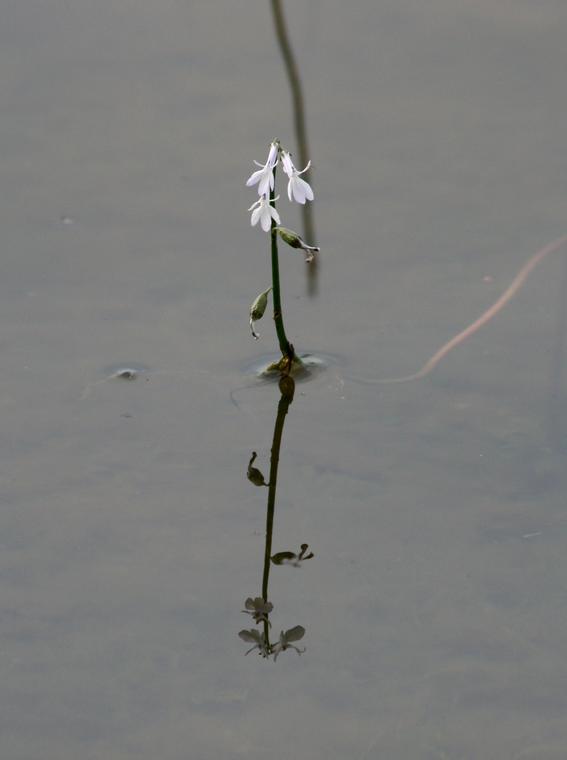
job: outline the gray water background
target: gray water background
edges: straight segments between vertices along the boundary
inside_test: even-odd
[[[236,633],[251,622],[241,612],[245,598],[260,593],[266,494],[244,477],[252,449],[266,474],[278,396],[277,386],[252,384],[247,368],[276,348],[270,318],[259,324],[262,341],[253,343],[246,324],[249,303],[270,281],[266,240],[245,212],[255,196],[243,183],[274,137],[294,150],[289,91],[274,40],[268,4],[167,0],[4,0],[0,7],[0,215],[2,235],[0,290],[0,392],[2,456],[0,470],[0,733],[6,760],[222,760],[290,757],[417,760],[556,760],[567,757],[567,546],[566,487],[567,418],[561,360],[565,251],[544,262],[497,320],[451,355],[428,378],[408,385],[363,386],[352,378],[405,376],[494,301],[531,253],[566,232],[566,5],[562,0],[286,1],[288,24],[305,87],[321,259],[318,298],[306,297],[305,265],[297,252],[281,251],[286,327],[296,347],[330,357],[328,370],[298,387],[284,429],[274,541],[276,551],[308,542],[316,556],[301,568],[276,568],[271,582],[275,629],[304,625],[306,654],[284,653],[276,663],[249,654]],[[283,223],[296,228],[300,219],[279,185]],[[121,366],[141,370],[134,382],[108,379]]]

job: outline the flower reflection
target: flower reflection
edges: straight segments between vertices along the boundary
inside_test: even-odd
[[[288,649],[294,649],[299,655],[305,652],[305,648],[301,649],[290,642],[301,640],[305,634],[305,630],[302,626],[298,625],[286,631],[281,631],[279,640],[272,648],[272,653],[274,657],[274,662],[280,654]]]
[[[267,658],[271,653],[272,648],[264,633],[260,633],[257,629],[251,629],[249,630],[241,630],[238,635],[243,640],[249,643],[251,642],[255,642],[253,646],[244,654],[246,655],[258,648],[260,656]]]
[[[266,622],[270,625],[268,617],[273,609],[273,604],[265,600],[261,597],[251,598],[253,597],[248,597],[245,602],[245,609],[241,611],[251,615],[256,623]]]
[[[257,629],[241,630],[238,635],[244,641],[248,643],[253,642],[253,646],[245,652],[245,656],[257,649],[259,655],[266,659],[272,656],[275,662],[279,655],[289,649],[293,649],[300,655],[305,652],[305,648],[301,648],[292,643],[301,640],[305,634],[305,628],[299,625],[285,631],[281,631],[279,639],[275,644],[270,644],[269,640],[265,632],[261,632]]]

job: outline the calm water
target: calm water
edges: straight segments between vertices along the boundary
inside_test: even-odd
[[[316,555],[300,567],[272,565],[270,581],[274,641],[282,629],[304,626],[305,636],[275,661],[261,659],[237,634],[255,623],[241,612],[246,598],[261,594],[267,490],[246,479],[251,453],[267,481],[280,392],[275,384],[254,382],[248,370],[276,346],[269,318],[260,323],[261,342],[251,340],[247,323],[249,302],[270,284],[266,242],[245,211],[255,198],[243,183],[274,137],[294,148],[290,99],[266,3],[126,0],[5,0],[0,10],[1,170],[0,386],[2,458],[0,473],[0,725],[2,756],[10,760],[229,760],[237,759],[556,760],[567,757],[567,544],[566,487],[567,417],[563,361],[565,252],[545,261],[498,319],[452,354],[427,378],[408,385],[363,385],[352,378],[405,376],[492,303],[532,252],[566,232],[565,55],[567,8],[563,0],[405,0],[285,3],[306,93],[321,260],[318,297],[308,298],[301,255],[281,251],[287,332],[297,348],[327,357],[329,368],[297,386],[283,428],[272,550],[297,552],[304,542]],[[288,227],[300,224],[282,189],[280,208]],[[132,380],[111,377],[123,367],[138,372]]]

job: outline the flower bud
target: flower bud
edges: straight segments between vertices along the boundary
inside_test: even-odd
[[[320,247],[311,246],[307,245],[303,239],[295,232],[289,229],[277,225],[276,229],[283,241],[293,248],[304,250],[305,260],[309,264],[314,258],[314,254],[320,251]]]
[[[260,320],[264,314],[267,306],[268,298],[268,294],[272,289],[271,287],[259,294],[250,307],[250,318],[249,322],[252,334],[255,340],[259,339],[260,335],[255,332],[254,326],[254,322]]]

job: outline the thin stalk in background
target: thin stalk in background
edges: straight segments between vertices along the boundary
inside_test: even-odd
[[[299,161],[302,166],[307,165],[309,153],[304,99],[301,81],[298,68],[290,41],[281,0],[271,0],[271,5],[276,37],[282,56],[291,91],[295,133],[298,147]],[[316,237],[314,228],[313,211],[311,205],[304,204],[301,210],[304,238],[309,241],[315,241]],[[308,295],[313,296],[317,294],[319,260],[315,259],[307,268]],[[307,171],[305,179],[310,182],[310,175]]]
[[[562,270],[558,295],[557,318],[554,333],[551,364],[550,369],[550,385],[548,399],[548,433],[550,445],[556,450],[564,450],[565,442],[565,436],[564,425],[565,425],[563,381],[565,358],[565,341],[567,321],[567,257],[562,260]]]

